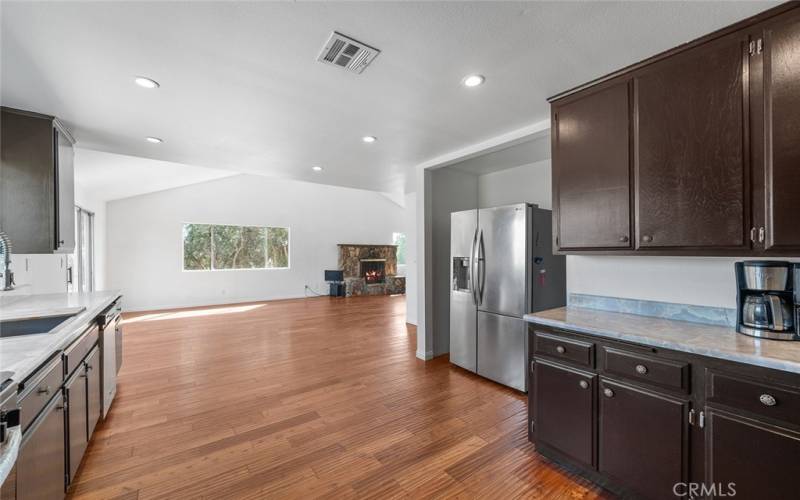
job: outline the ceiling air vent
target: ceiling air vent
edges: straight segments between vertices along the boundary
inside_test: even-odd
[[[333,32],[320,53],[317,60],[324,63],[340,67],[348,71],[360,74],[375,58],[381,51],[348,37],[337,32]]]

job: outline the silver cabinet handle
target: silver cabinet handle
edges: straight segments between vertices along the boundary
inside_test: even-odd
[[[611,398],[614,396],[614,392],[613,390],[609,388],[605,388],[603,392],[606,397]]]
[[[619,242],[625,243],[629,241],[629,237],[626,235],[624,235],[619,237]]]
[[[750,234],[750,238],[751,242],[756,242],[757,234],[757,228],[755,227],[751,227]]]
[[[762,243],[765,241],[765,227],[761,227],[759,229],[758,236],[758,240],[761,244]]]
[[[648,373],[648,370],[646,366],[642,364],[638,364],[637,366],[636,364],[635,370],[637,373],[643,375]]]
[[[589,384],[586,380],[582,380],[579,382],[579,386],[583,389],[588,389],[589,385]]]
[[[44,386],[46,387],[39,387],[37,391],[37,394],[41,394],[48,395],[50,394],[50,387],[48,386]]]
[[[648,243],[653,241],[653,237],[650,235],[643,235],[642,238],[643,242]]]
[[[566,351],[565,347],[561,346],[563,345],[559,345],[556,347],[556,351],[560,354],[564,354]]]
[[[759,400],[763,405],[768,406],[774,406],[778,403],[777,402],[776,398],[771,395],[767,394],[762,394],[759,398]]]

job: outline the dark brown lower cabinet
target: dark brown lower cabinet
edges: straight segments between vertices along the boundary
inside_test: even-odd
[[[88,445],[87,422],[87,384],[85,366],[80,366],[65,385],[67,395],[68,407],[67,413],[68,417],[68,435],[69,481],[72,482]]]
[[[672,497],[675,484],[687,481],[689,449],[687,424],[688,402],[645,389],[617,383],[601,378],[599,402],[599,471],[615,478],[622,484],[646,497],[655,499]]]
[[[534,387],[536,401],[535,428],[535,439],[553,447],[560,452],[590,467],[594,464],[595,406],[595,388],[597,376],[591,373],[544,361],[537,360],[535,364]]]
[[[96,346],[89,354],[86,359],[87,387],[88,436],[91,437],[100,418],[102,407],[102,392],[100,380],[101,371],[100,370],[100,348]]]
[[[26,431],[17,462],[17,500],[59,499],[63,498],[65,489],[65,418],[64,413],[65,407],[63,397],[59,388],[59,394],[55,396]]]
[[[718,490],[709,494],[711,498],[731,497],[734,489],[736,498],[767,500],[782,500],[788,498],[787,492],[797,492],[797,482],[800,477],[800,433],[781,427],[713,408],[706,408],[706,486],[712,486]]]

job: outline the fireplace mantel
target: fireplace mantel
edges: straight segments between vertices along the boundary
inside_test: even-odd
[[[360,278],[360,265],[361,261],[368,261],[372,259],[385,259],[385,272],[386,276],[395,276],[397,273],[397,259],[396,255],[397,249],[397,245],[342,244],[338,244],[338,268],[343,271],[345,278]]]

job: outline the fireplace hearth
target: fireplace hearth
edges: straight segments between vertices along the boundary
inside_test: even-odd
[[[367,285],[385,283],[385,277],[386,259],[360,259],[360,276],[365,279]]]

